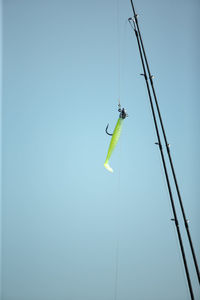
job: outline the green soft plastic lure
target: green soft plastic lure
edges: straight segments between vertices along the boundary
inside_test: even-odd
[[[123,107],[122,110],[119,104],[119,108],[118,110],[120,113],[117,123],[114,130],[113,134],[108,133],[107,131],[109,124],[108,124],[106,128],[106,132],[107,134],[112,136],[109,147],[106,159],[104,165],[104,166],[108,171],[113,172],[113,170],[109,165],[109,160],[115,148],[121,134],[122,127],[124,119],[128,116],[125,109]]]

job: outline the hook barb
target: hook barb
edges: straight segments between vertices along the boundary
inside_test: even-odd
[[[108,135],[112,136],[114,134],[111,134],[107,131],[109,126],[109,125],[108,123],[105,130]]]

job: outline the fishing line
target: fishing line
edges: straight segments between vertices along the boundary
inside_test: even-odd
[[[120,249],[120,236],[121,218],[121,212],[120,208],[121,200],[121,160],[122,146],[122,142],[120,139],[119,146],[119,162],[118,181],[118,197],[116,197],[117,201],[116,206],[116,251],[115,255],[116,259],[115,266],[116,264],[115,271],[115,275],[114,294],[114,300],[117,300],[118,296],[119,275],[119,267]]]
[[[120,189],[120,167],[121,167],[119,164],[119,168],[118,183],[118,197],[116,197],[117,201],[116,206],[116,240],[115,259],[115,270],[114,289],[114,300],[117,300],[118,292],[119,271],[119,222],[119,218],[120,220],[119,213]],[[119,17],[120,11],[120,0],[117,0],[117,34],[118,54],[118,107],[120,107],[121,89],[121,51],[120,46],[121,42],[120,31],[120,15]],[[119,147],[119,162],[120,165],[121,160],[121,142],[120,140]]]
[[[117,44],[118,52],[118,100],[120,103],[121,89],[121,51],[120,46],[121,42],[120,35],[120,20],[119,16],[120,6],[120,2],[121,1],[117,0],[117,42],[118,46]]]
[[[117,233],[116,248],[115,259],[116,257],[115,264],[115,271],[114,288],[114,300],[117,300],[118,291],[118,287],[119,273],[119,228],[117,225]],[[118,218],[117,221],[118,223]]]
[[[126,77],[128,68],[127,63],[127,59],[128,55],[127,54],[128,50],[127,43],[128,22],[127,19],[121,25],[121,33],[120,38],[121,42],[120,57],[120,96],[122,99],[126,98],[126,90],[127,90],[126,86],[127,82]]]

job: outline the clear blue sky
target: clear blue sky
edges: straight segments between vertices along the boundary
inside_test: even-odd
[[[159,152],[155,145],[156,137],[144,80],[140,75],[142,70],[135,37],[127,21],[132,15],[129,0],[76,1],[60,0],[4,0],[3,5],[3,38],[2,149],[2,246],[2,300],[113,300],[116,291],[118,300],[185,300],[190,299],[174,224],[170,221],[172,214]],[[199,26],[200,1],[196,0],[134,0],[152,72],[155,76],[155,84],[182,195],[198,260],[200,263],[199,215],[200,207],[199,203],[200,195],[199,185],[200,153],[199,55],[200,51]],[[106,123],[110,123],[111,130],[118,119],[117,100],[120,95],[121,104],[127,108],[129,116],[125,121],[122,135],[110,163],[114,170],[112,175],[103,166],[110,139],[105,133]],[[183,234],[196,300],[200,294],[185,234]],[[184,231],[183,224],[178,213],[181,227]],[[116,269],[118,269],[118,278],[116,286]],[[116,252],[118,243],[118,260]]]

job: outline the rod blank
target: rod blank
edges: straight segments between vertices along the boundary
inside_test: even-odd
[[[151,74],[143,42],[138,22],[138,16],[136,13],[132,0],[130,0],[134,16],[133,18],[129,18],[128,20],[135,33],[136,37],[142,65],[143,71],[143,75],[145,79],[147,89],[153,117],[154,124],[156,131],[158,142],[159,147],[163,166],[170,198],[173,214],[173,221],[175,221],[176,228],[178,237],[185,270],[186,275],[189,289],[190,293],[191,299],[194,299],[190,276],[188,269],[187,262],[183,245],[181,234],[179,227],[173,196],[171,190],[171,186],[166,165],[165,158],[163,152],[162,145],[160,139],[160,134],[157,122],[154,106],[155,104],[157,112],[162,134],[163,136],[172,173],[181,210],[189,242],[194,264],[199,283],[200,283],[200,275],[197,261],[190,233],[189,227],[184,208],[178,184],[173,163],[170,151],[170,144],[168,143],[163,122],[153,82],[153,75]],[[154,103],[153,103],[151,92],[152,91],[153,95]],[[150,91],[149,82],[150,81],[151,90]]]

